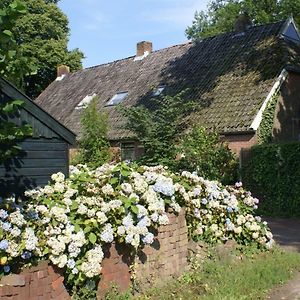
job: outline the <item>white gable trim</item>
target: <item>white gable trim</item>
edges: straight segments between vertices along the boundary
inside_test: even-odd
[[[286,80],[288,73],[286,69],[283,69],[281,73],[277,79],[268,95],[262,105],[259,111],[255,117],[250,127],[252,129],[256,131],[258,128],[262,120],[263,113],[266,108],[268,103],[272,97],[280,88],[283,82]]]

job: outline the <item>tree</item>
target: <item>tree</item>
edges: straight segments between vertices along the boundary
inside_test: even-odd
[[[206,131],[202,126],[194,126],[188,134],[183,137],[179,145],[179,152],[182,153],[181,158],[178,162],[178,170],[197,171],[198,175],[211,180],[218,180],[225,184],[233,184],[237,178],[237,161],[233,153],[231,152],[226,143],[222,142],[218,133]]]
[[[9,100],[5,99],[0,95],[0,163],[1,163],[15,156],[20,149],[18,142],[32,133],[32,131],[29,125],[17,126],[11,119],[15,117],[18,113],[19,108],[22,106],[22,101],[18,100]],[[0,53],[0,75],[4,76],[9,72],[15,76],[20,75],[19,71],[10,68],[11,63],[17,56],[17,45],[11,30],[17,19],[20,15],[25,13],[25,7],[16,1],[14,1],[4,9],[0,9],[0,46],[1,44]]]
[[[196,40],[226,32],[232,31],[234,28],[235,20],[239,13],[246,12],[251,18],[254,25],[258,25],[268,23],[279,21],[287,18],[292,15],[294,15],[296,24],[300,25],[300,1],[296,0],[265,0],[261,1],[245,0],[214,0],[208,4],[207,11],[196,12],[191,26],[186,29],[186,34],[189,39]]]
[[[80,150],[77,159],[81,163],[85,163],[92,168],[96,168],[109,161],[110,157],[110,145],[107,137],[108,125],[108,115],[104,113],[99,113],[97,109],[97,97],[94,97],[90,103],[85,109],[82,115],[81,122],[82,128],[81,137],[79,141]]]
[[[131,108],[123,109],[123,111],[128,120],[126,128],[132,131],[143,145],[144,149],[144,154],[139,161],[143,164],[152,165],[160,164],[168,166],[173,169],[175,168],[175,160],[177,152],[176,144],[178,143],[180,135],[184,132],[185,127],[184,116],[196,105],[191,101],[187,102],[183,102],[184,92],[174,96],[163,96],[151,99],[151,108],[140,106]]]
[[[20,88],[24,90],[27,95],[34,98],[56,78],[56,67],[61,64],[66,64],[74,71],[82,68],[81,61],[84,55],[77,48],[69,52],[67,48],[69,31],[67,18],[56,5],[57,1],[37,0],[18,0],[27,7],[27,12],[17,19],[12,29],[14,35],[18,46],[18,58],[10,64],[10,69],[20,69],[24,64],[21,58],[31,58],[31,64],[35,66],[36,72],[28,72],[23,76],[16,79],[13,73],[9,73],[5,76]],[[2,0],[0,7],[4,8],[11,4],[13,0]]]

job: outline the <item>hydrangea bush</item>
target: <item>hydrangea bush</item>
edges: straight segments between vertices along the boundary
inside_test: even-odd
[[[49,259],[53,264],[65,269],[67,282],[72,285],[76,285],[89,279],[98,280],[101,270],[101,265],[104,255],[102,249],[103,245],[113,242],[129,244],[135,250],[154,241],[155,229],[169,223],[168,212],[179,213],[181,209],[185,208],[190,238],[212,243],[233,239],[242,244],[254,243],[261,249],[271,248],[273,242],[272,235],[267,226],[259,217],[254,217],[253,212],[257,207],[258,201],[238,183],[234,186],[223,187],[216,182],[205,180],[195,174],[187,172],[175,176],[162,166],[150,167],[135,167],[122,163],[116,165],[106,164],[92,171],[85,165],[71,166],[70,176],[67,180],[62,173],[53,174],[48,186],[25,192],[29,200],[23,206],[13,201],[2,201],[0,212],[1,239],[0,244],[2,272],[9,273],[11,265],[17,262],[22,264],[35,259]]]

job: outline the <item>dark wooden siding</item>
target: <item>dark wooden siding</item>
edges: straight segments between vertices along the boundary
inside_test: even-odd
[[[6,162],[4,165],[0,165],[0,194],[4,195],[12,193],[21,195],[24,190],[47,184],[52,174],[58,172],[62,172],[66,175],[68,175],[68,143],[58,138],[46,139],[48,138],[40,138],[38,139],[30,138],[21,143],[22,150],[17,158]]]

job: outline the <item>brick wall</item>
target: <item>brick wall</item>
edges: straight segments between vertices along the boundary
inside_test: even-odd
[[[228,147],[239,157],[239,156],[241,149],[248,149],[250,148],[257,143],[257,139],[255,134],[237,134],[233,135],[228,135],[224,137],[222,139],[228,143]]]
[[[102,273],[98,288],[98,298],[101,299],[114,282],[122,293],[131,286],[131,279],[132,273],[131,266],[134,265],[135,274],[135,283],[140,287],[146,288],[153,284],[157,284],[171,277],[175,277],[187,270],[188,266],[187,260],[188,244],[187,228],[184,209],[178,216],[172,214],[168,214],[170,224],[165,226],[162,226],[157,230],[154,243],[150,246],[146,246],[138,252],[137,256],[132,255],[132,248],[126,245],[110,244],[105,246],[103,250],[105,255],[102,265]],[[0,281],[0,300],[48,300],[53,299],[64,300],[71,299],[63,283],[64,279],[61,270],[44,261],[33,267],[24,269],[20,274],[16,274],[4,276]]]
[[[20,274],[15,274],[4,276],[0,281],[0,300],[46,300],[55,299],[64,300],[71,299],[63,284],[64,277],[62,275],[60,270],[50,265],[46,260],[33,267],[24,269]]]
[[[158,229],[155,241],[151,246],[146,246],[138,253],[136,258],[131,255],[128,246],[111,244],[104,249],[105,257],[102,264],[102,273],[101,280],[99,284],[98,293],[100,299],[113,283],[118,286],[120,291],[125,291],[131,286],[131,271],[130,266],[134,264],[135,275],[135,281],[139,289],[149,287],[150,285],[159,283],[173,276],[177,276],[188,269],[187,259],[188,245],[187,227],[185,217],[185,212],[182,210],[178,217],[172,214],[169,214],[170,225],[162,226]]]
[[[275,115],[273,131],[273,135],[275,142],[281,142],[300,141],[300,74],[289,72],[287,79],[282,85],[280,93],[280,97],[276,108]]]

